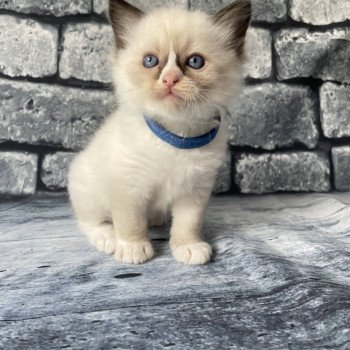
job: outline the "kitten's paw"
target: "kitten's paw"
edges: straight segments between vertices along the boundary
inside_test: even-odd
[[[115,251],[116,244],[115,243],[115,237],[111,235],[112,236],[107,236],[97,237],[93,240],[91,242],[96,248],[98,251],[109,255],[114,253]]]
[[[185,264],[186,265],[201,265],[206,263],[210,260],[212,253],[212,248],[208,243],[204,242],[199,242],[197,243],[185,244],[173,249],[172,250],[173,255],[176,260]]]
[[[128,242],[118,241],[115,252],[115,257],[118,262],[130,264],[141,264],[153,258],[154,256],[154,250],[150,242]]]
[[[96,247],[96,249],[100,252],[108,254],[114,254],[116,245],[115,240],[115,235],[114,228],[112,224],[102,224],[98,225],[82,224],[81,222],[80,227],[87,235],[91,244]]]

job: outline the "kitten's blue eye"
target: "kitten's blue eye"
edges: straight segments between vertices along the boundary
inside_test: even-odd
[[[146,68],[151,68],[155,67],[159,64],[159,60],[156,56],[152,55],[148,55],[144,57],[143,63]]]
[[[187,64],[190,67],[194,69],[200,69],[205,65],[205,61],[203,57],[199,55],[195,55],[193,56],[192,56],[188,59]]]

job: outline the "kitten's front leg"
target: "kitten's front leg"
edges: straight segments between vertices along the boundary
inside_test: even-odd
[[[115,207],[112,214],[116,237],[116,242],[115,257],[118,262],[133,264],[141,264],[151,259],[154,255],[154,251],[149,239],[147,229],[147,216],[146,211],[140,208],[136,205],[132,203],[124,203]]]
[[[173,255],[177,261],[181,262],[187,265],[199,265],[207,263],[210,259],[212,252],[211,246],[201,238],[201,232],[204,212],[207,206],[208,198],[205,198],[193,195],[189,195],[178,199],[174,202],[172,210],[173,216],[173,222],[171,230],[171,234],[170,245]]]

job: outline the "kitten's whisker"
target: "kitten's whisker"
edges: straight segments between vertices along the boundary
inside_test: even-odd
[[[235,96],[231,93],[227,93],[219,90],[206,89],[202,88],[201,90],[207,92],[213,92],[225,95],[232,96],[232,97]]]
[[[219,106],[216,105],[212,103],[209,99],[202,95],[198,92],[195,92],[191,97],[199,99],[203,104],[209,106],[212,110],[212,114],[211,112],[209,121],[210,125],[213,124],[214,118],[216,117],[215,112],[216,109],[220,110]],[[198,105],[197,103],[197,107],[198,109]]]

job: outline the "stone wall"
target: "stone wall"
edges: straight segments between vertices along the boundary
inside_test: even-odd
[[[247,37],[248,61],[246,71],[247,86],[239,102],[231,107],[231,127],[230,152],[218,178],[215,192],[265,193],[279,191],[309,191],[350,190],[350,0],[253,0],[253,21]],[[84,147],[94,131],[115,105],[105,58],[113,40],[111,31],[105,18],[106,0],[0,0],[0,194],[19,195],[33,194],[37,191],[61,191],[65,189],[67,169],[74,153]],[[165,2],[176,2],[179,6],[216,11],[231,0],[131,0],[132,3],[143,8],[151,8]]]

